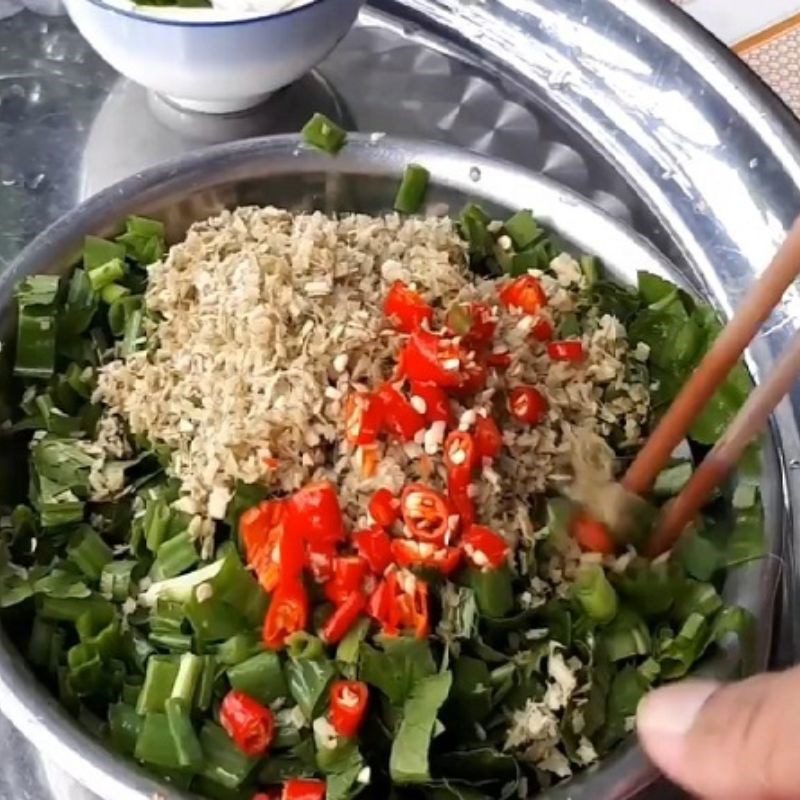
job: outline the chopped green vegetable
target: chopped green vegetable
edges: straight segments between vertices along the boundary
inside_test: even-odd
[[[618,609],[618,601],[616,592],[606,577],[603,568],[598,565],[584,565],[579,568],[573,587],[575,597],[589,618],[600,624],[607,624],[616,616]]]
[[[430,174],[428,170],[418,164],[409,164],[405,169],[403,177],[398,189],[394,202],[394,209],[401,213],[416,214],[423,206],[428,187]]]
[[[302,129],[302,136],[306,143],[328,154],[334,155],[339,152],[346,142],[347,134],[343,129],[323,114],[315,113]]]
[[[484,570],[471,567],[468,571],[468,581],[474,593],[479,611],[488,617],[499,618],[506,616],[512,609],[514,604],[514,598],[510,572],[507,566]]]
[[[165,702],[166,715],[177,758],[178,763],[181,768],[190,768],[196,770],[201,766],[203,759],[203,754],[198,737],[193,727],[185,701],[178,697],[170,697]]]
[[[320,665],[320,671],[313,667],[306,669],[292,670],[290,665],[286,665],[290,683],[288,687],[279,656],[275,652],[267,651],[258,654],[228,669],[227,674],[232,687],[241,691],[266,705],[287,696],[287,692],[294,680],[295,691],[304,698],[303,708],[311,707],[315,705],[324,686],[320,689],[315,686],[313,676],[320,676],[318,680],[323,681],[324,666]],[[302,690],[297,686],[302,685]]]
[[[128,258],[133,260],[142,266],[147,266],[161,259],[166,249],[164,240],[165,232],[163,223],[156,220],[131,215],[126,222],[126,231],[115,240],[122,245]]]
[[[203,754],[202,774],[210,780],[230,789],[235,789],[246,779],[256,764],[256,760],[247,757],[237,748],[222,728],[210,722],[206,722],[200,733],[200,738]]]
[[[333,663],[325,658],[313,660],[289,661],[285,668],[289,693],[301,710],[308,721],[315,718],[320,710],[322,703],[327,700],[327,690],[336,673]],[[281,694],[287,695],[284,687]],[[267,653],[262,655],[271,655]]]
[[[166,656],[151,656],[148,660],[144,683],[140,692],[137,705],[137,713],[143,715],[153,712],[160,712],[164,710],[164,704],[171,694],[179,671],[180,662],[177,658]]]
[[[89,270],[87,276],[91,287],[95,292],[99,292],[117,281],[121,280],[126,275],[126,269],[124,261],[120,259],[115,259]]]
[[[537,241],[542,234],[541,229],[530,211],[526,210],[520,210],[510,217],[504,224],[505,231],[512,240],[515,247],[518,251],[524,250]]]
[[[400,726],[392,746],[389,765],[392,780],[399,784],[425,783],[430,780],[429,750],[435,722],[439,710],[447,698],[452,684],[452,674],[448,671],[417,680],[404,706]]]

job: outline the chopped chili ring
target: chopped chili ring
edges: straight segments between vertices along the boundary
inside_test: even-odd
[[[289,536],[296,536],[309,542],[317,544],[343,541],[345,536],[344,521],[335,487],[328,480],[309,484],[299,490],[288,500],[286,524],[286,531]]]
[[[453,514],[457,515],[461,527],[466,528],[475,521],[475,511],[474,504],[471,494],[471,474],[463,470],[450,470],[447,479],[449,504]]]
[[[316,583],[324,583],[332,579],[333,575],[333,564],[336,557],[336,545],[332,543],[327,543],[313,544],[309,543],[306,547],[306,565],[313,577]]]
[[[285,512],[285,503],[281,500],[264,502],[245,511],[240,518],[239,529],[247,563],[254,571],[263,589],[267,592],[272,592],[278,584],[281,576],[281,540],[283,536],[283,524]]]
[[[400,518],[400,504],[398,499],[388,488],[382,488],[377,490],[370,500],[368,506],[369,513],[373,521],[384,528],[389,528]]]
[[[535,314],[547,304],[547,297],[539,281],[531,275],[525,275],[508,282],[499,292],[500,301],[509,310],[517,310],[526,314]]]
[[[320,633],[321,639],[327,644],[331,645],[339,643],[353,626],[366,606],[367,598],[361,590],[352,591],[342,600],[341,600],[326,621]]]
[[[398,621],[394,612],[395,600],[397,592],[397,578],[395,570],[389,570],[369,597],[366,608],[367,614],[382,626],[383,633],[393,636],[398,634]]]
[[[425,418],[426,422],[431,423],[438,421],[444,422],[449,426],[453,425],[455,421],[449,397],[441,387],[432,382],[410,381],[410,391],[412,398],[419,397],[425,405],[425,411],[421,412]]]
[[[353,535],[353,541],[358,553],[367,563],[371,571],[376,575],[382,575],[392,561],[391,540],[388,534],[382,527],[376,525],[368,529],[357,532]]]
[[[561,340],[547,343],[547,351],[551,359],[555,361],[563,361],[571,363],[576,363],[581,362],[584,358],[584,349],[581,340]]]
[[[401,499],[401,512],[408,534],[413,538],[419,541],[440,544],[444,543],[448,530],[448,523],[450,512],[447,502],[444,497],[430,487],[420,484],[412,484],[404,490]]]
[[[446,325],[449,332],[473,344],[485,344],[490,343],[496,331],[497,323],[496,315],[488,305],[478,302],[456,303],[449,309],[446,319]]]
[[[535,388],[531,386],[517,386],[511,392],[509,398],[509,410],[513,417],[523,423],[532,425],[541,422],[547,411],[547,402],[541,393]]]
[[[479,525],[471,525],[462,536],[461,546],[468,559],[476,566],[483,569],[494,569],[505,563],[510,549],[508,544],[504,538],[487,527]]]
[[[412,333],[422,327],[424,322],[430,324],[433,318],[433,310],[420,294],[403,282],[398,280],[393,283],[388,292],[384,301],[383,310],[385,315],[396,330],[405,333]]]
[[[452,339],[424,330],[419,330],[412,334],[402,354],[402,367],[404,375],[412,381],[431,382],[443,388],[457,388],[462,382],[462,366],[465,356],[461,347]]]
[[[430,626],[428,602],[428,588],[426,583],[406,570],[398,571],[397,580],[398,594],[395,599],[395,605],[394,614],[400,627],[405,629],[413,630],[417,639],[426,639],[430,632]]]
[[[612,555],[616,552],[616,545],[605,525],[586,514],[578,514],[571,522],[571,532],[583,551]]]
[[[483,390],[486,386],[488,378],[488,370],[486,366],[483,362],[476,360],[476,354],[472,353],[468,353],[462,372],[462,378],[456,390],[461,395],[474,394]]]
[[[266,501],[244,513],[240,521],[240,529],[248,563],[254,570],[264,590],[271,593],[280,582],[286,580],[290,581],[299,577],[303,568],[303,541],[299,536],[289,533],[286,527],[287,505],[285,500]]]
[[[379,389],[378,394],[383,405],[384,412],[383,423],[384,427],[390,435],[401,442],[409,442],[413,440],[417,433],[425,428],[425,418],[413,406],[409,400],[390,383],[386,383]]]
[[[487,354],[486,359],[487,365],[497,370],[505,370],[509,368],[512,362],[512,355],[506,350],[495,352],[493,351]]]
[[[532,328],[532,334],[535,339],[541,342],[548,342],[554,337],[554,329],[552,324],[548,319],[541,317]]]
[[[368,446],[376,443],[381,429],[383,418],[383,410],[380,398],[374,393],[362,391],[354,391],[347,396],[344,406],[344,415],[345,437],[348,442],[357,446]]]
[[[398,566],[405,568],[419,567],[432,569],[446,576],[450,575],[460,566],[461,552],[457,547],[440,547],[428,542],[420,542],[403,539],[393,539],[391,545],[393,554]]]
[[[286,639],[292,634],[305,629],[308,621],[309,605],[308,595],[300,579],[293,582],[281,583],[273,594],[264,621],[262,633],[263,642],[269,649],[278,650],[284,647]]]
[[[337,734],[350,739],[356,736],[365,718],[369,697],[368,685],[360,681],[341,681],[333,682],[330,692],[330,721]]]
[[[286,781],[283,786],[280,800],[325,800],[326,792],[326,783],[322,780],[299,778],[293,778]]]
[[[238,749],[248,757],[259,758],[264,755],[272,743],[275,732],[275,720],[272,711],[245,693],[237,690],[230,690],[223,699],[220,709],[220,723]]]
[[[324,589],[325,596],[333,603],[338,604],[344,601],[348,596],[354,592],[362,591],[364,582],[368,572],[368,562],[358,555],[336,557],[333,562],[333,577],[325,584]]]
[[[470,433],[463,431],[452,431],[446,438],[444,446],[444,461],[448,472],[464,471],[470,477],[478,462],[478,451],[474,438]]]
[[[483,416],[479,414],[476,421],[474,434],[474,438],[477,454],[479,459],[495,459],[500,455],[503,445],[503,440],[502,435],[494,419],[490,416]]]

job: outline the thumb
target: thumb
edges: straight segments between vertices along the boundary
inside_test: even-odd
[[[643,700],[637,714],[638,734],[645,751],[658,767],[672,780],[688,791],[706,800],[796,800],[800,795],[800,758],[795,750],[800,734],[800,667],[781,673],[760,675],[738,683],[723,686],[709,681],[689,681],[657,690]]]

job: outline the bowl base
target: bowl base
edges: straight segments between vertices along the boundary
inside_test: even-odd
[[[213,100],[209,101],[175,97],[170,95],[159,95],[164,101],[180,109],[198,113],[219,115],[237,113],[254,107],[262,103],[270,97],[272,92],[246,97],[221,100]]]

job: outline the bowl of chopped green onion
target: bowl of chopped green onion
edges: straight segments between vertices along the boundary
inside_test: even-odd
[[[76,27],[103,59],[122,74],[183,108],[208,113],[232,113],[254,106],[274,92],[300,78],[326,56],[350,29],[364,0],[253,0],[249,2],[138,2],[123,0],[67,0],[66,7]]]
[[[91,198],[40,235],[2,275],[4,447],[0,449],[0,704],[5,715],[48,757],[103,798],[374,799],[571,798],[575,800],[623,800],[655,780],[633,734],[636,704],[652,687],[700,671],[723,678],[765,667],[770,645],[777,558],[784,510],[781,469],[772,438],[766,438],[706,508],[679,548],[653,561],[642,556],[651,527],[644,517],[625,541],[576,506],[570,491],[577,461],[588,453],[611,475],[620,473],[720,327],[712,307],[652,245],[565,188],[520,167],[438,144],[347,133],[317,115],[298,136],[270,137],[213,147],[145,171]],[[740,366],[645,498],[652,514],[679,492],[750,390],[749,376]]]

